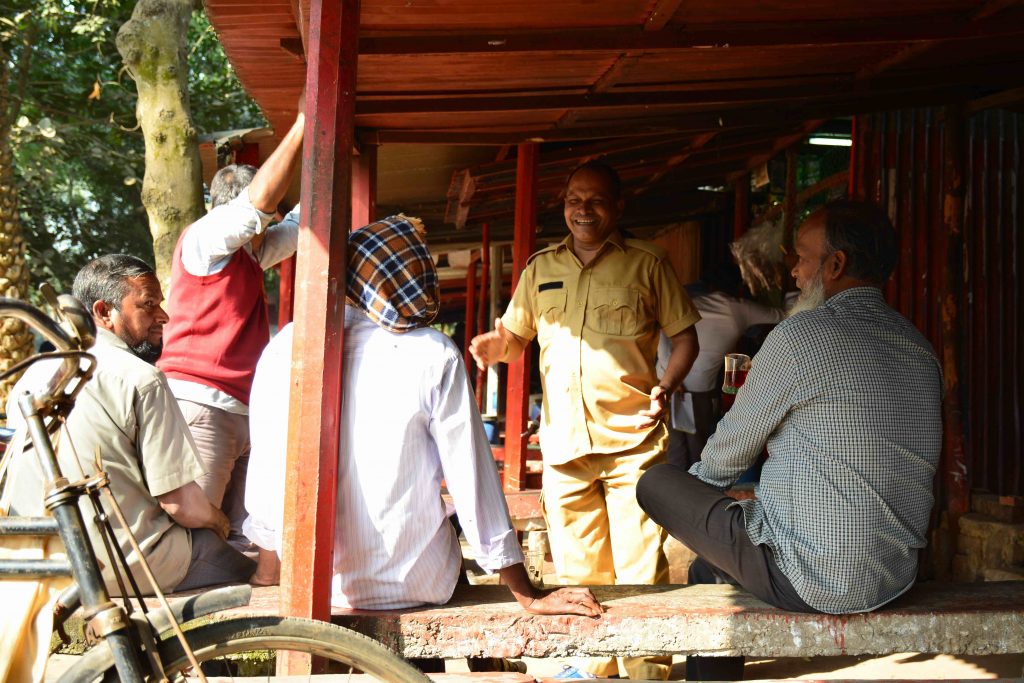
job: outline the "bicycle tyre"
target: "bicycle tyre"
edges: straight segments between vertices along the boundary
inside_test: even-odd
[[[200,663],[229,655],[258,650],[291,651],[313,654],[333,662],[342,663],[391,683],[429,683],[430,679],[402,658],[373,639],[351,630],[324,622],[290,617],[254,616],[236,618],[215,622],[186,630],[186,637]],[[102,677],[106,680],[117,680],[112,657],[108,651],[102,661],[83,661],[60,678],[60,683],[90,683]],[[190,664],[177,639],[172,637],[161,642],[159,646],[160,656],[169,678],[189,668]]]

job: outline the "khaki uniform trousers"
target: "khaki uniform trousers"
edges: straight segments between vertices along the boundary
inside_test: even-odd
[[[668,535],[639,507],[636,498],[636,483],[648,468],[665,460],[666,429],[655,429],[649,438],[633,450],[612,454],[590,454],[561,465],[545,464],[543,478],[543,504],[552,556],[558,580],[563,585],[644,585],[669,583],[669,567],[662,547]],[[671,657],[618,658],[624,673],[634,680],[667,680],[671,669]],[[574,665],[602,677],[615,675],[620,671],[615,658],[591,658],[575,661]]]
[[[230,521],[231,529],[228,541],[229,545],[242,552],[250,551],[250,543],[241,530],[247,514],[244,504],[245,486],[248,466],[250,445],[248,416],[234,413],[185,400],[179,400],[178,404],[193,437],[205,473],[195,480],[213,505],[220,508]]]

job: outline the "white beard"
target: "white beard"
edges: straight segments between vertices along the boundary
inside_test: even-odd
[[[809,279],[801,289],[799,296],[788,314],[789,318],[799,313],[815,309],[825,303],[826,299],[823,277],[822,268],[819,268],[817,272]]]

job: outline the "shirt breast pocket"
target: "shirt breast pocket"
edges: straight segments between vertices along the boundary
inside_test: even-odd
[[[616,336],[632,336],[639,333],[639,292],[630,288],[612,287],[594,289],[589,298],[589,308],[587,318],[587,326],[594,331],[604,334]]]
[[[567,298],[565,289],[554,289],[539,292],[537,296],[538,336],[545,338],[548,326],[561,324],[564,320],[566,303]]]

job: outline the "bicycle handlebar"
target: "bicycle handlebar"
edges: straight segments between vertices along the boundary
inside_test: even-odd
[[[55,299],[55,312],[68,326],[71,330],[66,329],[35,306],[20,300],[0,296],[0,317],[10,317],[21,320],[51,343],[64,354],[84,351],[91,346],[95,339],[96,331],[95,323],[83,304],[70,295],[61,295]],[[63,392],[65,388],[79,372],[79,355],[65,355],[60,369],[50,380],[45,391],[37,397],[47,402],[56,400]],[[21,363],[10,370],[20,369]],[[38,360],[38,356],[28,361]]]

